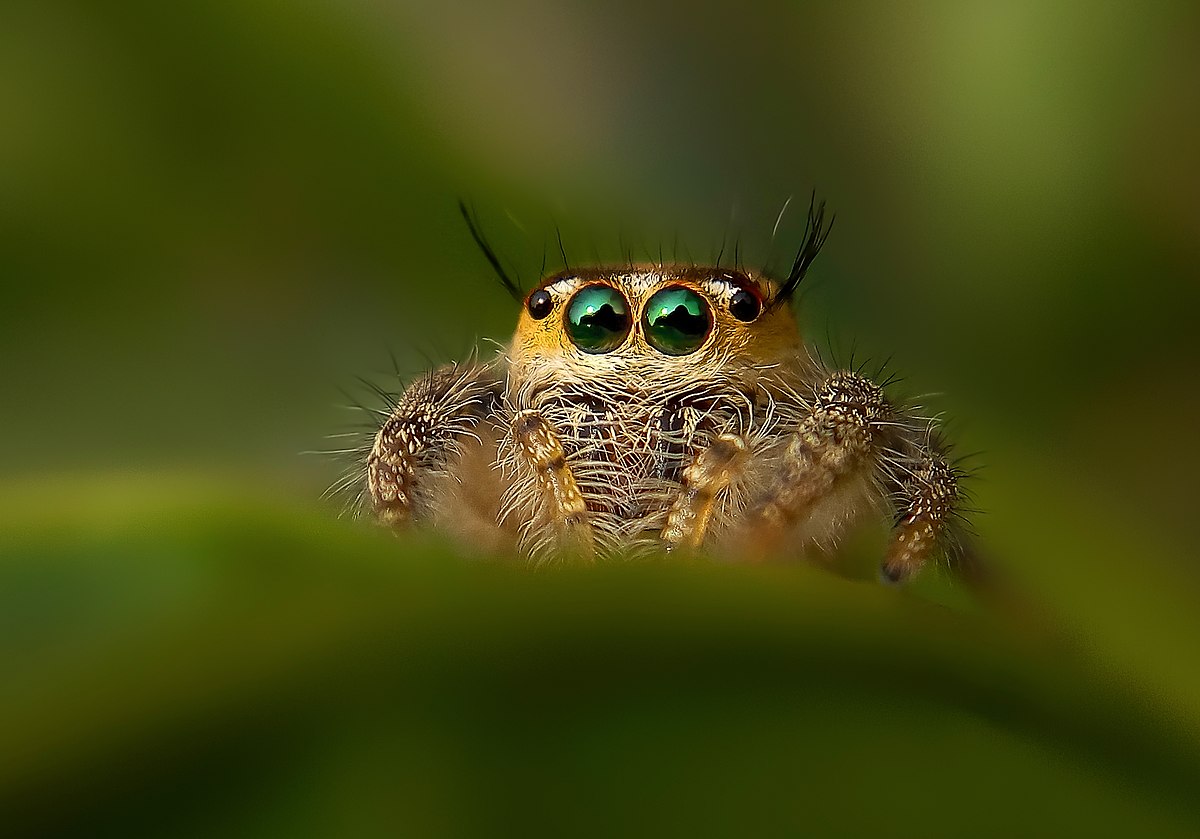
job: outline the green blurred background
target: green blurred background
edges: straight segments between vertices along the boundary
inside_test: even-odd
[[[1068,830],[1196,834],[1200,818],[1190,794],[1200,780],[1200,573],[1193,543],[1200,348],[1192,324],[1200,291],[1200,14],[1190,2],[696,3],[273,2],[265,0],[100,3],[10,0],[0,10],[0,463],[0,673],[0,803],[33,828],[108,825],[123,832],[330,835],[406,825],[419,834],[614,828],[630,817],[652,830],[774,828],[915,835]],[[466,564],[434,543],[381,541],[318,500],[339,464],[297,454],[356,421],[339,389],[370,398],[356,376],[395,388],[392,357],[405,375],[465,354],[480,338],[506,339],[516,315],[465,232],[454,201],[471,199],[497,248],[526,284],[557,261],[556,224],[575,263],[673,247],[703,262],[734,238],[747,265],[780,264],[798,241],[812,188],[838,213],[835,231],[806,284],[800,321],[815,343],[841,357],[892,358],[908,394],[926,394],[982,469],[975,486],[983,548],[1025,605],[1018,616],[979,608],[936,572],[904,593],[804,570],[635,568],[527,577]],[[796,196],[773,241],[778,209]]]

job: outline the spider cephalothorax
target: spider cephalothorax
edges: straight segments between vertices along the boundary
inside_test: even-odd
[[[806,350],[787,302],[827,235],[820,209],[810,210],[808,234],[788,276],[782,280],[722,267],[654,264],[568,269],[547,278],[523,298],[523,307],[513,340],[493,359],[442,367],[411,385],[396,401],[374,438],[366,465],[366,483],[376,516],[392,527],[426,521],[484,550],[512,552],[541,562],[555,558],[627,556],[653,550],[703,551],[738,560],[794,555],[814,546],[825,547],[865,513],[894,515],[893,535],[882,568],[885,578],[899,581],[957,543],[959,480],[930,424],[885,397],[882,387],[858,371],[829,369]],[[472,223],[471,229],[494,267],[498,262]]]

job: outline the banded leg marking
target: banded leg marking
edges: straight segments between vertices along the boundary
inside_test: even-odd
[[[557,530],[562,548],[582,558],[591,559],[594,555],[594,540],[585,502],[574,475],[569,465],[560,439],[549,422],[536,411],[529,410],[518,413],[513,419],[513,435],[521,455],[533,470],[550,520]]]
[[[703,544],[718,497],[738,477],[747,455],[747,444],[740,435],[722,434],[696,456],[692,462],[683,472],[683,492],[672,505],[661,538],[667,550],[681,549],[696,550]]]

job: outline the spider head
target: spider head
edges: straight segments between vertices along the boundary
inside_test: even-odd
[[[665,374],[727,369],[731,364],[752,367],[774,364],[796,355],[801,344],[790,307],[770,305],[778,289],[774,281],[723,268],[644,266],[620,269],[598,268],[564,271],[547,278],[526,297],[510,353],[514,368],[521,370],[544,365],[569,368],[577,378],[587,378],[598,372],[636,368],[646,371],[659,369]]]

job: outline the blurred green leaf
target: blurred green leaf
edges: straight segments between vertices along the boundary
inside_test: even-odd
[[[1165,716],[1092,666],[1066,641],[996,617],[963,614],[898,591],[844,580],[810,568],[658,563],[538,571],[462,560],[432,541],[393,538],[329,519],[326,513],[181,481],[110,481],[92,516],[65,519],[47,506],[54,484],[10,496],[0,536],[0,600],[4,685],[0,693],[0,791],[5,823],[90,834],[289,835],[523,833],[535,826],[558,836],[614,832],[859,835],[1195,835],[1200,752]]]

